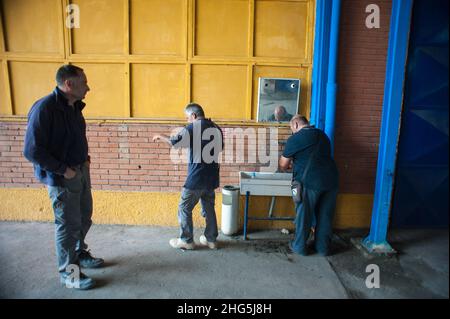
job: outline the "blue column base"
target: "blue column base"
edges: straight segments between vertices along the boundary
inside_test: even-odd
[[[375,243],[371,241],[370,241],[369,237],[365,237],[367,238],[362,239],[360,243],[362,248],[364,248],[367,253],[375,255],[393,255],[397,253],[387,241],[384,241],[379,243]]]

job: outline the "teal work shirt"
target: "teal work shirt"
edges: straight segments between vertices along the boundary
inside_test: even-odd
[[[309,126],[302,129],[288,138],[282,156],[293,159],[293,176],[295,180],[302,182],[306,188],[321,191],[329,190],[338,188],[338,172],[336,164],[331,155],[330,141],[327,136],[322,130]],[[303,180],[302,181],[303,174],[308,162],[309,158],[314,151],[315,147],[318,147],[311,161],[310,166]]]

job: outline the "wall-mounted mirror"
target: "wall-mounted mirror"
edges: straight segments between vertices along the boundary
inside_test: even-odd
[[[298,114],[300,90],[300,79],[284,78],[259,78],[258,110],[257,117],[257,122],[289,122],[293,115]]]

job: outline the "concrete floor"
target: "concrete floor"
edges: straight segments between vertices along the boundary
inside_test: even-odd
[[[448,230],[432,231],[391,231],[391,244],[400,251],[396,257],[368,259],[349,243],[352,236],[365,235],[366,230],[337,232],[334,238],[335,255],[326,258],[313,255],[304,257],[288,253],[286,245],[292,234],[286,235],[277,230],[252,232],[249,241],[242,241],[240,237],[229,237],[220,235],[221,249],[214,251],[203,248],[193,251],[174,250],[167,241],[178,234],[177,228],[109,225],[94,225],[86,238],[94,255],[102,257],[107,261],[106,267],[98,269],[88,269],[83,272],[98,280],[99,285],[96,289],[85,291],[64,288],[59,284],[54,249],[54,225],[49,223],[28,223],[0,222],[0,298],[7,298],[165,298],[169,299],[252,298],[288,299],[307,298],[448,298]],[[367,264],[378,264],[380,268],[380,288],[368,289],[365,285]],[[202,230],[197,229],[195,236],[197,242]]]
[[[351,298],[378,299],[392,299],[405,298],[409,299],[426,298],[449,298],[449,236],[448,229],[442,230],[429,230],[395,229],[388,232],[388,241],[398,253],[392,257],[375,257],[367,258],[358,250],[354,246],[349,244],[351,238],[362,238],[368,235],[368,230],[350,230],[338,232],[339,241],[334,245],[339,248],[335,255],[328,257],[328,260],[345,287],[348,294]],[[380,270],[380,289],[366,289],[365,280],[368,275],[365,268],[370,264],[378,265]]]

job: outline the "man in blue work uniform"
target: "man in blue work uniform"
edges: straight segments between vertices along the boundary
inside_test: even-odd
[[[214,190],[219,186],[219,154],[223,149],[223,134],[220,128],[212,121],[206,118],[203,110],[201,106],[195,103],[189,103],[185,109],[185,115],[189,124],[175,136],[156,135],[152,138],[154,142],[163,141],[176,148],[189,148],[188,170],[187,177],[182,192],[178,212],[178,218],[180,225],[180,237],[171,239],[169,243],[174,248],[190,250],[195,248],[195,244],[193,238],[193,230],[192,211],[200,199],[202,210],[202,215],[206,220],[206,227],[204,233],[200,238],[200,243],[212,249],[217,249],[217,241],[218,231],[215,207],[215,194]]]
[[[61,283],[69,287],[80,289],[88,289],[94,287],[95,281],[79,271],[79,267],[90,268],[100,267],[104,262],[102,258],[94,258],[87,249],[85,238],[92,223],[92,200],[89,169],[90,161],[88,154],[88,145],[86,135],[86,126],[82,111],[85,105],[82,101],[89,90],[86,76],[81,68],[71,65],[64,65],[58,69],[56,76],[57,86],[53,92],[34,103],[28,115],[28,123],[24,145],[24,156],[33,164],[36,177],[47,186],[55,217],[56,233],[56,252]]]
[[[290,122],[293,135],[287,140],[283,154],[280,158],[279,163],[281,169],[286,170],[293,164],[293,178],[304,185],[302,202],[296,204],[296,217],[295,222],[296,230],[294,239],[289,245],[292,251],[301,255],[308,255],[308,250],[306,245],[312,224],[315,219],[315,251],[324,257],[330,253],[330,244],[332,232],[332,226],[338,190],[338,171],[331,153],[330,141],[324,132],[311,126],[305,117],[296,114]],[[304,176],[305,168],[308,170]]]

